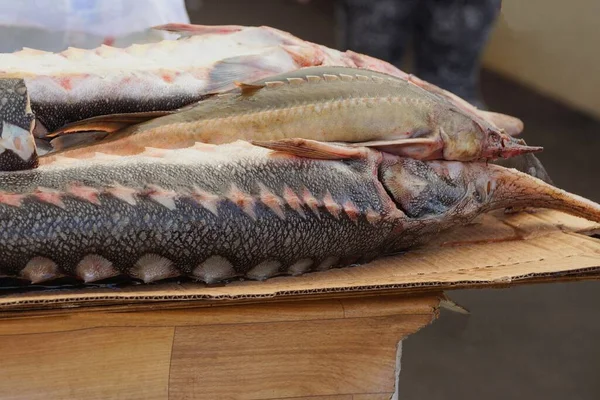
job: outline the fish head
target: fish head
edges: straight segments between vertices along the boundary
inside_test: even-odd
[[[379,176],[384,187],[402,216],[398,221],[390,237],[389,252],[397,252],[426,242],[442,231],[458,225],[467,224],[485,209],[485,195],[486,183],[480,180],[472,181],[467,163],[452,161],[425,161],[408,158],[397,157],[394,161],[385,161],[381,164]]]
[[[477,162],[425,161],[397,157],[393,162],[383,163],[380,175],[382,183],[399,209],[409,218],[421,224],[431,221],[437,230],[459,224],[467,223],[481,213],[499,209],[532,207],[558,210],[600,223],[600,205],[582,197],[557,188],[537,178],[517,170],[496,165]]]
[[[503,167],[499,165],[475,163],[465,166],[471,179],[479,181],[481,186],[485,187],[485,201],[482,207],[483,211],[488,211],[500,209],[520,209],[528,207],[553,209],[590,220],[596,222],[600,222],[600,205],[590,200],[558,188],[532,175],[510,168]]]
[[[391,196],[397,207],[410,219],[428,219],[451,218],[463,216],[476,211],[482,204],[482,197],[473,193],[484,190],[485,184],[471,181],[471,177],[466,168],[467,163],[442,161],[423,161],[410,158],[398,157],[386,157],[391,161],[383,162],[380,175],[382,183],[386,190]]]
[[[449,112],[441,121],[438,128],[440,137],[443,142],[443,159],[455,161],[470,161],[479,158],[483,151],[484,146],[486,142],[486,133],[482,126],[460,112]]]
[[[444,118],[439,118],[440,122],[438,127],[440,136],[444,144],[443,159],[453,161],[493,160],[500,158],[508,158],[523,154],[542,151],[541,147],[528,146],[522,139],[515,139],[499,128],[479,118],[468,115],[459,110],[451,109],[449,113],[444,113]]]
[[[460,185],[465,191],[464,207],[475,211],[475,214],[501,209],[543,208],[561,211],[593,221],[600,222],[600,205],[594,202],[572,193],[567,192],[529,174],[514,169],[492,164],[476,162],[468,163],[452,163],[443,161],[431,162],[430,167],[441,175],[446,177],[456,185]]]

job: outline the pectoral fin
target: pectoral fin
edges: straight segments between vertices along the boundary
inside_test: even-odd
[[[77,146],[85,144],[90,144],[98,141],[103,139],[107,137],[109,133],[100,131],[87,131],[85,132],[78,132],[67,135],[60,136],[53,139],[49,142],[53,150],[47,152],[50,153],[54,151],[58,151]]]
[[[80,132],[99,131],[108,133],[112,133],[120,130],[126,127],[144,122],[156,118],[175,113],[178,110],[170,111],[156,111],[103,115],[90,118],[68,124],[49,134],[47,137],[53,138],[62,135]]]
[[[355,143],[347,144],[352,147],[367,147],[376,149],[390,154],[424,160],[440,158],[443,145],[441,141],[430,138],[408,138],[406,139],[382,140]]]
[[[316,159],[331,160],[336,160],[358,158],[365,158],[367,149],[363,148],[350,147],[345,144],[339,144],[328,142],[323,142],[298,138],[292,139],[286,139],[271,141],[251,141],[252,144],[258,146],[300,157]]]

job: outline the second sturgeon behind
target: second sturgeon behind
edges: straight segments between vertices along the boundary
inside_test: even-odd
[[[223,144],[238,140],[275,141],[298,138],[371,147],[391,153],[418,159],[439,159],[463,161],[503,158],[541,150],[537,147],[529,147],[492,125],[472,117],[452,104],[405,80],[370,70],[341,67],[312,67],[278,75],[250,83],[238,83],[238,89],[216,95],[169,115],[153,119],[111,134],[108,139],[91,146],[67,149],[60,155],[80,157],[97,152],[125,155],[138,153],[148,146],[162,148],[176,148],[189,146],[199,141],[214,144]]]

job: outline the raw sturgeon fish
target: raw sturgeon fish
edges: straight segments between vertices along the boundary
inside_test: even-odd
[[[263,141],[298,138],[332,142],[343,142],[355,145],[372,147],[394,154],[419,159],[439,159],[465,161],[505,158],[542,149],[538,147],[530,147],[483,120],[475,120],[453,104],[405,80],[370,70],[342,67],[309,67],[250,83],[238,83],[238,89],[206,99],[170,115],[154,119],[114,133],[107,139],[92,145],[87,144],[56,153],[63,156],[80,158],[98,151],[106,153],[123,155],[140,153],[147,146],[166,148],[188,147],[196,142],[220,144],[243,140]],[[64,132],[76,130],[79,123],[65,127]],[[82,121],[87,124],[105,117]],[[49,162],[54,157],[50,156],[41,162]]]
[[[67,159],[32,170],[0,174],[0,275],[36,283],[46,282],[62,276],[73,277],[85,282],[96,282],[121,274],[146,282],[181,276],[211,283],[242,277],[261,280],[279,275],[294,275],[363,263],[416,246],[447,228],[467,223],[483,212],[508,207],[528,206],[552,208],[600,222],[600,205],[548,185],[526,174],[494,165],[445,161],[424,161],[400,157],[366,148],[356,148],[298,139],[270,145],[285,150],[275,151],[241,142],[223,145],[198,144],[190,148],[173,150],[149,149],[137,156],[97,156],[90,160]]]

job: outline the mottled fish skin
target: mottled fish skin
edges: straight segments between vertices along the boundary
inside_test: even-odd
[[[368,149],[355,150],[336,160],[316,160],[268,150],[241,141],[226,145],[196,144],[193,148],[173,150],[147,149],[142,155],[125,157],[98,155],[92,160],[64,159],[36,170],[0,174],[0,276],[20,278],[36,284],[63,276],[75,277],[85,282],[93,282],[123,274],[148,283],[181,275],[210,283],[236,278],[265,279],[279,275],[293,275],[362,263],[421,244],[441,231],[470,221],[482,212],[509,206],[536,206],[554,208],[600,222],[600,205],[553,187],[525,174],[494,165],[440,161],[422,161],[394,156]]]
[[[257,140],[264,141],[297,138],[322,141],[355,143],[360,146],[371,146],[394,154],[420,159],[441,159],[467,161],[496,158],[540,149],[512,143],[516,140],[491,126],[485,126],[429,92],[404,80],[370,70],[342,67],[309,67],[246,84],[240,84],[240,89],[214,96],[172,114],[145,122],[111,135],[108,139],[89,146],[70,148],[59,154],[71,157],[81,157],[96,151],[122,155],[140,153],[145,146],[164,148],[177,148],[189,146],[197,141],[216,144],[229,143],[238,140]]]
[[[376,257],[400,215],[376,178],[380,154],[375,152],[369,158],[333,164],[288,156],[273,156],[271,151],[246,144],[217,147],[202,145],[197,149],[171,151],[149,150],[142,156],[82,161],[62,161],[51,166],[0,177],[0,185],[4,190],[0,195],[0,276],[19,276],[30,279],[43,271],[46,277],[62,275],[75,276],[88,281],[124,273],[148,281],[175,275],[185,275],[210,282],[238,276],[261,279],[280,274],[294,274],[364,261]]]
[[[26,85],[22,79],[0,79],[0,171],[10,171],[30,169],[38,166],[38,156],[32,132],[35,118],[31,110],[27,89]]]

